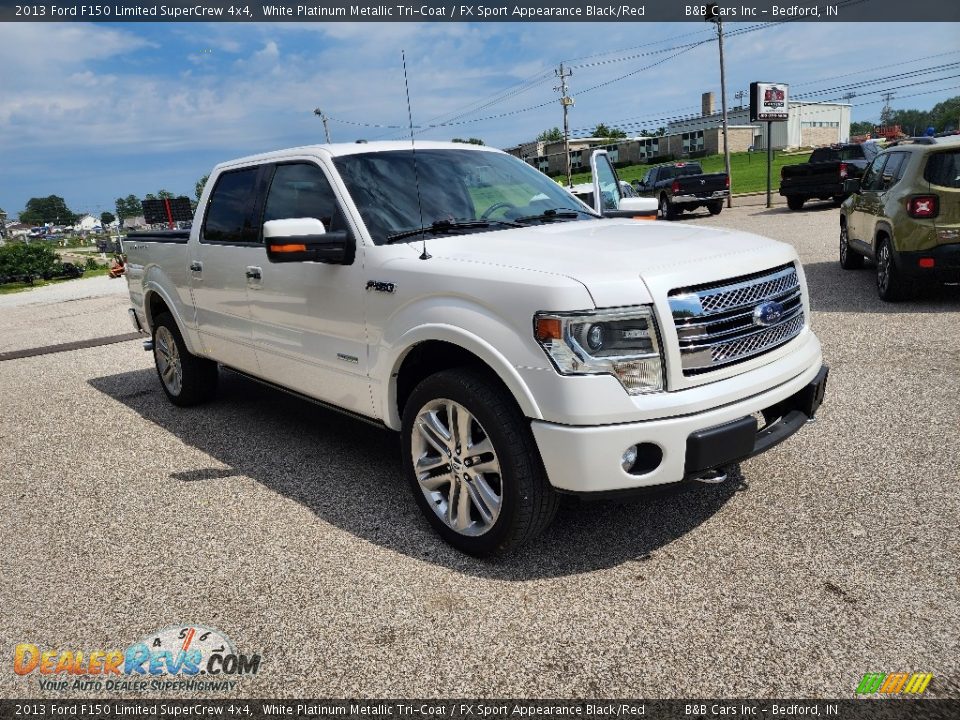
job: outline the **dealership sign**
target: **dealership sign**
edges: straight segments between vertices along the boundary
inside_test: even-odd
[[[753,82],[750,87],[750,113],[751,121],[765,121],[786,120],[788,116],[789,103],[788,96],[788,85],[783,83]]]

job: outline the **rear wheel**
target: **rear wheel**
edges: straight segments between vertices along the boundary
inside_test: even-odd
[[[910,294],[910,286],[896,265],[892,243],[888,238],[884,237],[879,241],[876,257],[877,277],[876,275],[878,294],[881,299],[888,302],[895,302],[906,299]]]
[[[846,270],[852,270],[860,268],[863,266],[864,257],[849,247],[849,237],[846,223],[841,223],[840,230],[839,253],[841,267]]]
[[[419,507],[435,530],[450,544],[468,554],[481,557],[509,550],[541,533],[554,518],[559,498],[548,483],[529,423],[505,389],[486,373],[468,367],[439,372],[422,381],[409,397],[403,413],[402,438],[405,473]]]
[[[787,196],[787,204],[790,210],[798,211],[802,209],[805,202],[805,198],[796,196]]]
[[[215,394],[218,380],[218,370],[216,362],[190,354],[175,321],[170,313],[162,313],[156,317],[153,333],[153,351],[156,369],[164,391],[170,401],[179,406],[191,406],[208,400]]]
[[[722,212],[723,206],[723,201],[715,201],[708,204],[708,210],[711,215],[718,215]]]
[[[659,213],[661,218],[668,220],[672,220],[676,218],[677,212],[674,207],[665,194],[660,196],[659,209]]]

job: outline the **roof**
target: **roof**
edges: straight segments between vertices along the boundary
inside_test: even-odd
[[[411,150],[411,141],[388,141],[320,144],[301,146],[243,157],[218,164],[216,168],[288,158],[292,156],[323,155],[330,157],[339,157],[364,153]],[[501,150],[492,147],[461,143],[430,141],[417,141],[414,146],[418,150],[449,149],[494,152],[504,154]]]

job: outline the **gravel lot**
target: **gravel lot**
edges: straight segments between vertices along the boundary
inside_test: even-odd
[[[817,421],[781,447],[743,464],[743,477],[670,497],[631,503],[565,504],[551,531],[519,555],[493,562],[478,562],[448,549],[430,531],[401,480],[398,438],[224,373],[220,397],[207,407],[179,411],[165,400],[147,355],[133,342],[0,363],[0,491],[5,499],[0,524],[0,645],[8,663],[17,642],[71,650],[124,647],[160,627],[191,622],[220,628],[242,652],[263,654],[261,671],[235,688],[233,696],[406,697],[427,696],[850,697],[864,672],[924,671],[935,674],[927,695],[960,698],[960,484],[960,348],[960,293],[947,291],[894,307],[877,300],[870,270],[843,272],[837,264],[837,210],[814,205],[800,213],[754,205],[694,216],[692,222],[756,231],[795,244],[806,267],[817,330],[832,369],[828,397]],[[34,305],[0,311],[5,350],[11,328],[28,324],[36,346],[66,341],[72,326],[80,337],[127,332],[123,297]],[[37,676],[16,677],[8,667],[0,676],[0,697],[58,696],[38,689]],[[24,328],[11,348],[30,340]]]

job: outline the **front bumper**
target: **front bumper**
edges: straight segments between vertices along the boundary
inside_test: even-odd
[[[828,372],[827,366],[819,364],[782,385],[731,405],[695,414],[645,422],[589,427],[573,427],[538,421],[532,422],[532,428],[551,483],[555,489],[574,494],[617,493],[691,479],[715,469],[759,454],[782,442],[813,418],[824,398]],[[644,474],[632,474],[622,468],[621,459],[626,448],[646,442],[659,448],[662,458],[657,466]],[[769,419],[778,419],[760,430],[753,413],[762,413]]]

